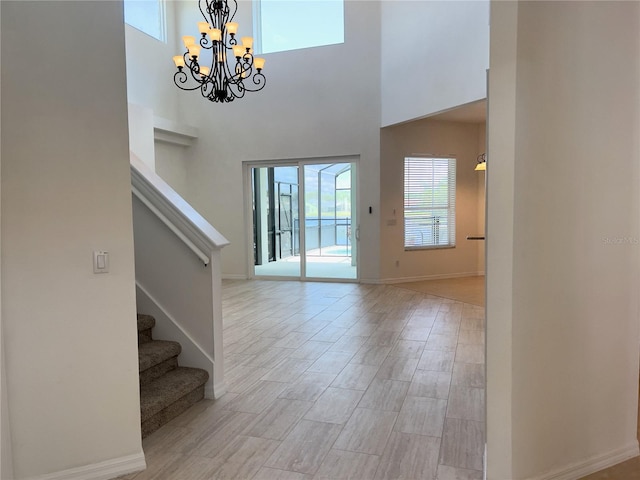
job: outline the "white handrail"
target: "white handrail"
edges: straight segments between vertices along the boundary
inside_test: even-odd
[[[210,258],[201,250],[186,236],[158,209],[134,186],[132,184],[132,191],[141,202],[152,212],[184,243],[193,251],[204,264],[204,266],[208,266],[210,262]]]

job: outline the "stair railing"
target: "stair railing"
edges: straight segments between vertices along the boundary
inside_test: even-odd
[[[132,193],[152,212],[164,223],[167,228],[168,228],[193,251],[204,264],[206,267],[210,262],[210,258],[204,253],[178,228],[157,208],[153,204],[139,189],[132,185]]]
[[[225,392],[222,344],[221,249],[230,243],[174,190],[138,158],[131,153],[131,173],[137,296],[138,312],[153,315],[156,319],[155,331],[159,338],[179,341],[182,345],[181,364],[206,369],[209,373],[209,381],[205,387],[205,397],[216,398]]]

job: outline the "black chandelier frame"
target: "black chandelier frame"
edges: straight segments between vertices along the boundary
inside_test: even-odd
[[[215,103],[230,102],[237,98],[243,98],[246,92],[256,92],[262,90],[266,84],[266,79],[262,72],[262,68],[258,68],[254,63],[253,49],[249,47],[243,47],[245,51],[239,50],[235,32],[230,32],[228,23],[232,23],[238,8],[237,0],[199,0],[198,4],[200,12],[209,26],[209,31],[200,31],[199,46],[203,49],[211,52],[211,65],[209,69],[201,65],[202,59],[199,55],[192,55],[187,44],[187,51],[183,54],[184,66],[177,65],[178,70],[174,75],[174,82],[177,87],[187,91],[200,90],[203,97]],[[235,59],[235,65],[231,68],[227,61],[229,52]],[[212,38],[211,32],[217,28],[220,32],[220,39]]]

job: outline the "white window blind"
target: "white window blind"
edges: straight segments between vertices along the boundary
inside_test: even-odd
[[[456,160],[452,158],[421,158],[410,157],[405,158],[404,177],[404,239],[405,249],[455,246],[455,198],[456,176]]]

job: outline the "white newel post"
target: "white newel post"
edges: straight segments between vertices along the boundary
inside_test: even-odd
[[[223,327],[222,296],[222,284],[221,280],[222,276],[221,269],[221,248],[211,250],[211,263],[210,263],[212,283],[213,329],[213,356],[214,360],[213,371],[213,398],[218,398],[226,393],[226,385],[224,380],[224,376]]]

